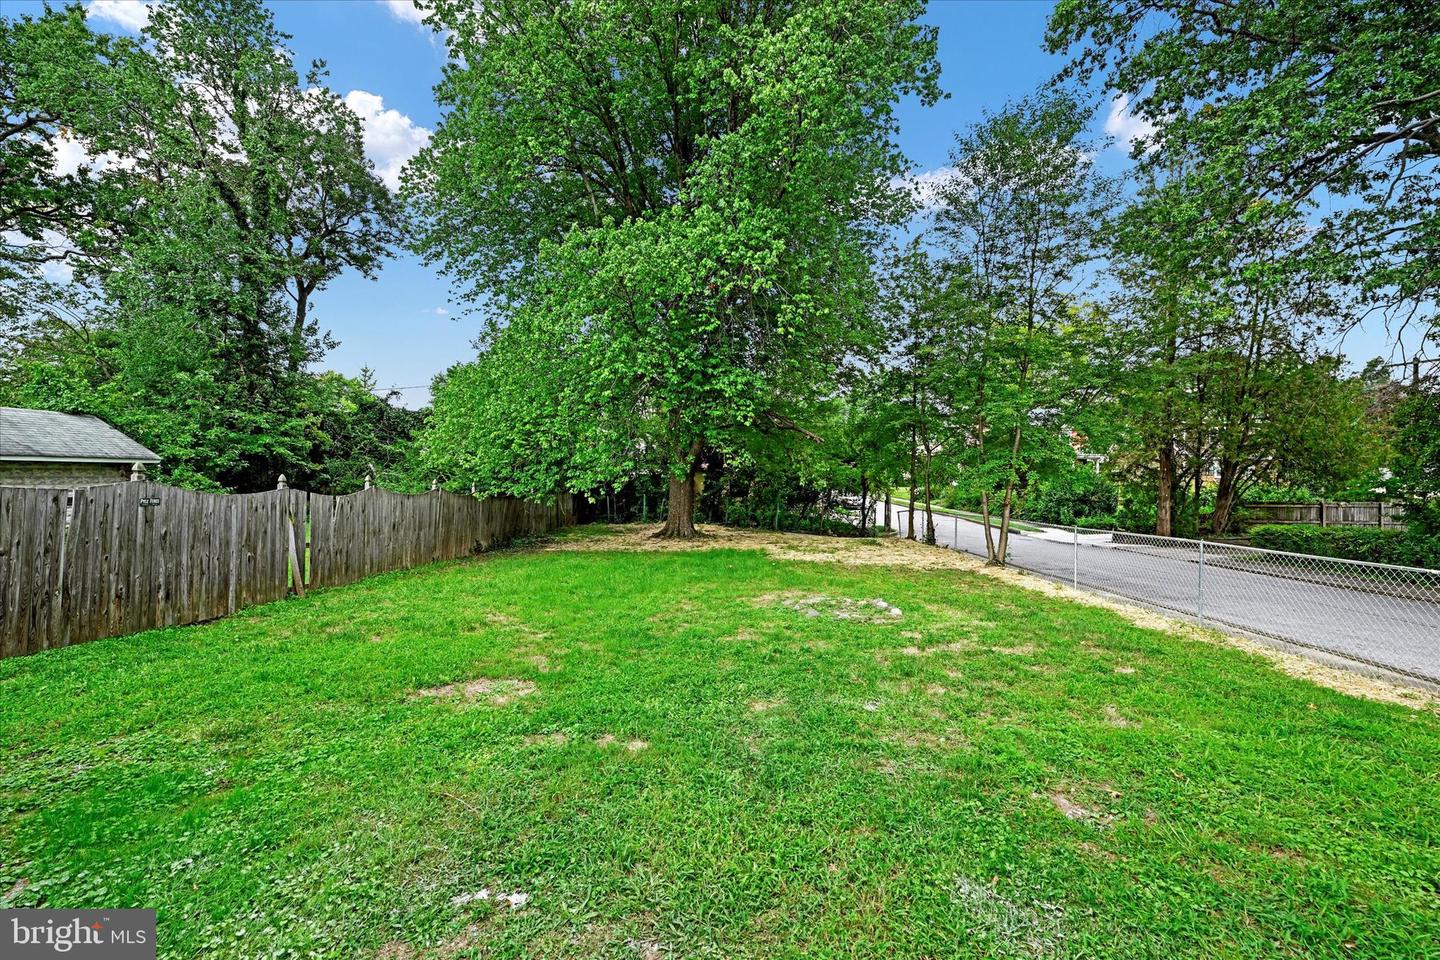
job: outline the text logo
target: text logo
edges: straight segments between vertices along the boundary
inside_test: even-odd
[[[13,909],[0,912],[0,955],[9,960],[31,960],[60,957],[88,960],[155,960],[156,911],[151,909],[87,910]]]

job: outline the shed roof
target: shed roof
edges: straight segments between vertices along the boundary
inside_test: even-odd
[[[95,416],[24,408],[0,407],[0,461],[29,461],[158,463],[161,459],[153,452]]]

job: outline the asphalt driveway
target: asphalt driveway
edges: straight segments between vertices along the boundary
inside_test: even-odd
[[[1047,577],[1110,593],[1219,625],[1269,636],[1440,683],[1440,602],[1425,598],[1440,595],[1440,576],[1363,570],[1372,579],[1369,585],[1332,561],[1294,561],[1294,576],[1233,568],[1252,557],[1209,545],[1210,557],[1202,572],[1197,548],[1157,541],[1136,543],[1104,533],[1080,534],[1078,545],[1072,532],[1057,527],[1031,532],[1011,531],[1009,564]],[[977,522],[936,514],[936,544],[986,557],[983,528]],[[891,520],[902,536],[906,533],[907,512],[896,508]],[[1325,565],[1335,572],[1326,583]],[[923,515],[916,510],[916,523],[923,524]]]

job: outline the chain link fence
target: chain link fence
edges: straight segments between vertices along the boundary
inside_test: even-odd
[[[1012,529],[1008,565],[1082,588],[1099,591],[1190,618],[1203,625],[1226,627],[1283,641],[1428,682],[1440,684],[1440,571],[1303,555],[1230,544],[1079,527],[1059,527],[1025,522]],[[953,516],[935,515],[935,543],[986,557],[984,531],[979,523]],[[896,510],[893,523],[903,537],[907,531],[908,510]],[[924,516],[916,510],[917,535],[924,539]]]

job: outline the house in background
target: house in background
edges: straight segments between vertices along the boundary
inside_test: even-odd
[[[148,468],[161,462],[156,454],[97,417],[24,408],[0,407],[0,486],[27,486],[50,487],[87,486],[129,480],[132,465],[138,462]]]

